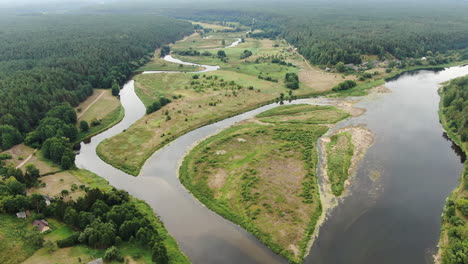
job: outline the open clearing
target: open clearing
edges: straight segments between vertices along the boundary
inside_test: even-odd
[[[146,64],[135,71],[135,72],[150,71],[173,71],[190,72],[199,71],[203,68],[197,66],[187,65],[180,64],[166,61],[162,58],[160,56],[160,49],[156,50],[151,61]]]
[[[228,58],[227,62],[223,62],[217,56],[183,56],[173,55],[183,60],[211,65],[221,65],[222,70],[202,74],[182,73],[168,73],[139,75],[135,77],[135,88],[138,95],[147,107],[163,96],[172,100],[170,104],[157,111],[142,118],[124,132],[104,141],[99,145],[97,150],[100,157],[108,163],[133,175],[137,175],[144,162],[153,152],[174,139],[190,131],[202,126],[249,110],[276,100],[283,94],[285,99],[295,96],[309,96],[322,91],[301,83],[299,89],[291,92],[284,86],[284,79],[285,73],[296,73],[301,70],[300,65],[286,64],[285,60],[300,60],[297,54],[285,41],[277,41],[266,39],[249,39],[233,48],[224,49]],[[196,34],[174,44],[172,48],[175,52],[198,46],[197,50],[215,52],[213,48],[199,49],[214,39],[218,40],[241,37],[243,33],[214,33],[207,40]],[[334,86],[335,75],[326,73],[330,83],[329,90]],[[247,49],[252,52],[252,56],[241,60],[240,55]],[[272,59],[278,59],[280,63],[273,63]]]
[[[119,99],[115,96],[112,96],[112,91],[109,89],[95,89],[93,95],[76,107],[75,110],[77,113],[78,123],[83,120],[89,124],[89,130],[86,132],[80,131],[77,142],[79,142],[108,128],[119,122],[124,117],[124,111]]]
[[[316,178],[317,154],[316,142],[318,138],[328,130],[328,126],[337,122],[336,116],[344,113],[333,106],[289,105],[279,107],[263,112],[253,119],[245,121],[201,142],[186,156],[180,169],[180,180],[202,203],[226,218],[242,226],[257,237],[276,252],[286,257],[291,261],[300,262],[306,253],[308,245],[322,210]],[[294,124],[278,120],[270,124],[256,121],[265,117],[274,118],[292,113],[307,117]],[[305,121],[321,113],[316,111],[321,108],[329,112],[321,118],[322,122],[312,125]]]

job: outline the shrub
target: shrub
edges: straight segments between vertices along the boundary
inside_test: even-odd
[[[332,90],[337,92],[340,91],[347,90],[357,86],[356,82],[352,80],[347,80],[343,82],[334,87]]]

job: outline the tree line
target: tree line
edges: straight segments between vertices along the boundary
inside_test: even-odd
[[[442,264],[459,264],[468,262],[468,234],[466,231],[468,227],[468,200],[466,194],[468,190],[468,162],[465,158],[464,167],[461,177],[460,185],[447,200],[445,210],[442,219],[444,223],[444,233],[441,239],[445,242],[442,248],[441,261]],[[468,75],[451,81],[440,89],[441,98],[440,109],[441,120],[450,137],[460,146],[466,156],[468,145]]]
[[[46,116],[47,111],[60,104],[66,103],[74,107],[91,95],[94,88],[109,88],[124,83],[133,71],[150,59],[155,49],[179,39],[193,31],[193,26],[189,23],[159,16],[141,15],[40,15],[36,16],[4,16],[0,18],[0,148],[4,150],[21,141],[27,133],[33,131]],[[63,133],[74,133],[64,128]],[[36,142],[43,143],[43,139],[35,139]],[[49,118],[48,123],[52,122]]]
[[[391,7],[384,9],[351,7],[347,8],[327,6],[327,8],[289,7],[282,10],[271,8],[265,8],[261,11],[242,9],[223,10],[219,9],[179,10],[171,15],[176,17],[202,21],[221,21],[226,20],[238,22],[252,28],[251,37],[264,38],[271,38],[282,37],[295,46],[302,55],[314,64],[323,65],[334,65],[340,62],[358,64],[362,63],[362,55],[376,55],[381,59],[395,58],[401,60],[408,58],[421,58],[430,54],[438,55],[453,50],[459,51],[457,55],[458,60],[468,59],[468,30],[466,26],[465,15],[462,11],[448,8],[443,8],[423,10],[415,7],[405,7],[405,13],[397,7]],[[439,19],[443,15],[443,20]]]

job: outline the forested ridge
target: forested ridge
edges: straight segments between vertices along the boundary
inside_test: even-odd
[[[387,58],[395,59],[420,58],[427,56],[434,57],[434,65],[448,62],[438,53],[451,55],[451,59],[461,60],[468,59],[468,19],[465,13],[451,9],[430,9],[421,11],[417,8],[395,9],[346,7],[338,8],[306,8],[301,9],[291,7],[282,11],[271,9],[267,9],[263,11],[251,10],[230,10],[202,9],[194,11],[190,10],[174,13],[174,17],[205,21],[235,21],[261,31],[253,33],[251,36],[273,38],[279,36],[284,38],[297,47],[299,52],[314,64],[325,65],[333,65],[339,62],[357,64],[362,62],[362,55],[376,55],[383,60]],[[458,51],[455,55],[454,49]]]
[[[0,20],[0,122],[1,130],[10,133],[0,133],[1,137],[17,138],[17,131],[11,131],[12,127],[18,130],[23,136],[34,129],[45,116],[46,112],[55,106],[65,103],[75,106],[91,95],[93,88],[110,88],[114,82],[121,84],[131,75],[134,70],[149,60],[153,50],[167,43],[173,42],[192,32],[193,28],[190,23],[153,15],[38,15],[36,16],[3,16]]]
[[[468,263],[468,235],[467,231],[468,227],[468,162],[465,157],[468,152],[468,75],[451,81],[440,89],[441,101],[439,115],[440,113],[442,123],[450,138],[456,142],[465,156],[464,167],[461,177],[459,186],[446,201],[445,211],[442,218],[443,222],[441,242],[442,253],[441,258],[441,264],[455,264]]]

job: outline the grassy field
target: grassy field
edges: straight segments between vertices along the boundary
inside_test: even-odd
[[[337,120],[334,116],[342,114],[341,110],[331,107],[327,109],[329,113],[314,125],[309,124],[308,119],[320,114],[308,105],[293,105],[291,106],[281,106],[262,113],[252,120],[234,126],[200,143],[186,156],[180,169],[180,181],[204,204],[224,217],[240,225],[253,234],[274,251],[286,257],[289,261],[297,263],[302,261],[318,218],[321,214],[321,206],[316,178],[317,155],[316,140],[327,131],[329,127],[318,124],[334,124]],[[287,114],[294,113],[306,116],[304,120],[294,124],[278,121],[271,124],[257,122],[266,116],[271,118]],[[330,111],[335,111],[336,115],[330,115]]]
[[[173,71],[190,72],[199,71],[203,68],[197,66],[185,65],[166,61],[160,57],[160,50],[158,49],[155,53],[153,59],[149,62],[135,71],[135,72],[152,71]]]
[[[264,112],[258,116],[260,121],[268,123],[290,123],[292,124],[297,123],[312,124],[335,123],[346,118],[350,116],[349,114],[342,110],[336,108],[332,106],[323,106],[309,105],[305,104],[303,105],[289,105],[279,108],[275,108]]]
[[[12,215],[0,214],[0,263],[5,264],[16,264],[22,262],[32,255],[38,248],[29,243],[29,237],[35,233],[35,232],[30,224],[29,220],[19,219]]]
[[[229,60],[226,64],[216,57],[192,56],[180,57],[181,59],[201,63],[222,65],[222,70],[204,74],[176,73],[151,74],[135,76],[135,86],[137,94],[147,107],[163,96],[172,100],[170,104],[138,121],[123,133],[106,140],[99,145],[97,150],[100,157],[108,163],[131,174],[136,176],[147,158],[158,149],[174,139],[192,130],[207,124],[235,115],[274,101],[283,94],[285,98],[289,98],[289,89],[285,88],[283,79],[286,72],[295,73],[300,71],[299,67],[272,63],[271,58],[276,57],[283,59],[298,59],[297,54],[283,41],[249,39],[235,48],[225,49]],[[312,95],[322,92],[312,87],[301,84],[300,88],[292,92],[293,96],[303,97]],[[178,50],[186,48],[187,43],[205,41],[196,35],[175,44],[172,50]],[[252,50],[253,55],[246,59],[240,59],[240,54],[246,49]],[[264,80],[268,76],[277,81],[270,81]],[[335,80],[331,74],[326,77]],[[229,36],[240,33],[228,33]],[[258,79],[259,74],[264,79]]]
[[[120,103],[120,100],[116,96],[112,96],[112,93],[110,89],[95,89],[93,95],[75,108],[78,119],[78,123],[83,120],[89,123],[89,130],[85,132],[80,130],[77,141],[78,142],[97,134],[111,127],[121,121],[124,116],[124,110]],[[99,124],[94,126],[91,123],[98,120]]]
[[[339,196],[343,193],[344,189],[345,182],[349,176],[349,170],[351,165],[351,161],[354,153],[354,148],[352,143],[351,134],[344,132],[330,137],[330,142],[328,142],[326,147],[327,157],[327,174],[331,183],[331,191],[335,196]]]

